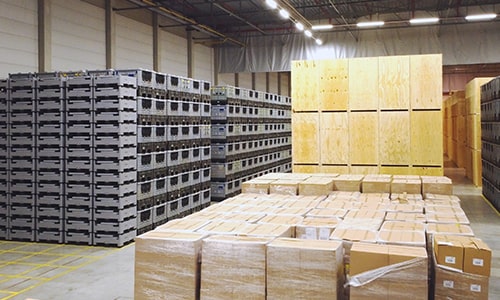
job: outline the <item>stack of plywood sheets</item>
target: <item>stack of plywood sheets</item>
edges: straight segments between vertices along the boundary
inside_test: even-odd
[[[399,56],[307,61],[295,61],[292,65],[292,155],[294,172],[324,172],[362,174],[443,175],[442,111],[442,57],[438,55]]]

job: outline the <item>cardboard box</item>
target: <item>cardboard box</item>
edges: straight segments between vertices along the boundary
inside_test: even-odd
[[[382,225],[381,230],[392,231],[416,231],[425,232],[425,224],[421,222],[403,221],[385,221]]]
[[[201,299],[237,299],[245,295],[245,298],[254,299],[266,299],[266,246],[272,239],[266,238],[231,236],[213,236],[203,240],[202,251],[201,280]]]
[[[341,299],[343,288],[343,282],[342,243],[334,241],[307,241],[295,239],[289,239],[279,238],[269,244],[267,248],[267,299]]]
[[[448,195],[429,193],[423,193],[424,197],[424,200],[444,200],[460,202],[460,200],[458,196],[454,195]]]
[[[228,214],[214,211],[206,211],[202,210],[194,213],[183,218],[186,218],[184,219],[198,220],[202,220],[209,221],[225,219],[223,218]]]
[[[371,244],[364,243],[354,242],[351,248],[350,255],[350,261],[349,274],[351,277],[369,271],[388,266],[389,264],[389,245]]]
[[[356,229],[374,231],[378,231],[380,228],[383,222],[383,218],[349,218],[345,217],[338,225],[337,228],[346,229]]]
[[[462,243],[464,247],[464,260],[463,271],[467,273],[480,275],[485,276],[490,276],[492,254],[491,250],[487,244],[481,240],[477,238],[464,238],[465,241]]]
[[[135,268],[134,299],[199,299],[200,295],[200,256],[202,244],[203,234],[191,233],[161,232],[151,231],[139,236],[135,238]]]
[[[426,215],[422,213],[416,213],[396,212],[387,212],[385,219],[387,221],[405,221],[418,222],[425,223],[426,221]]]
[[[383,244],[394,245],[410,246],[421,247],[426,247],[426,237],[424,231],[399,231],[379,230],[378,236],[377,243]]]
[[[312,208],[293,207],[289,208],[290,207],[284,207],[280,208],[277,208],[272,211],[273,214],[286,215],[300,216],[304,216],[310,211],[314,208],[310,207]]]
[[[453,188],[451,179],[443,176],[421,176],[422,184],[422,193],[425,194],[431,193],[429,194],[453,195]]]
[[[256,178],[242,183],[241,188],[242,186],[242,193],[248,193],[265,194],[269,194],[270,184],[275,180],[265,179]]]
[[[342,174],[335,178],[334,179],[334,185],[333,189],[339,191],[345,191],[360,192],[361,190],[361,182],[364,176],[365,175],[352,175]]]
[[[439,235],[435,234],[434,237],[434,252],[437,264],[445,266],[459,270],[463,270],[464,252],[462,242],[458,239],[453,239],[445,235]]]
[[[391,183],[391,193],[396,193],[403,194],[401,193],[416,194],[421,194],[422,192],[422,187],[421,180],[419,179],[399,179],[393,178],[393,179]]]
[[[388,212],[397,212],[414,213],[418,213],[422,214],[424,210],[424,209],[423,205],[407,204],[392,204],[392,203],[386,206],[387,213]]]
[[[428,223],[441,223],[458,224],[462,224],[469,225],[470,223],[465,213],[463,214],[443,213],[439,213],[431,212],[427,214],[426,215],[426,219]]]
[[[257,223],[255,222],[257,222],[263,218],[266,214],[264,213],[241,213],[239,212],[235,213],[229,213],[221,214],[219,219],[234,222]]]
[[[264,237],[294,237],[295,229],[294,227],[289,225],[271,224],[264,223],[262,224],[247,224],[239,229],[239,235],[243,236]]]
[[[299,183],[299,195],[328,195],[333,189],[333,177],[330,178],[326,177],[311,177]]]
[[[285,208],[311,208],[315,207],[319,204],[321,200],[317,199],[301,199],[297,200],[294,200],[284,201],[280,207]]]
[[[356,202],[352,200],[339,200],[335,199],[331,200],[327,199],[325,200],[320,202],[316,207],[321,209],[325,208],[330,209],[344,209],[348,210],[355,209],[361,207],[362,202]]]
[[[301,223],[304,218],[304,217],[297,215],[280,215],[271,214],[267,215],[261,219],[260,219],[258,223],[259,223],[279,224],[284,225],[292,225],[294,226]]]
[[[304,180],[298,179],[300,180],[294,179],[281,179],[273,181],[270,185],[270,194],[292,195],[296,195],[298,194],[298,190],[299,184]]]
[[[377,231],[370,230],[356,229],[339,228],[337,227],[334,231],[330,237],[330,239],[340,241],[357,242],[376,243],[377,239]]]
[[[347,191],[337,190],[339,191],[334,191],[329,194],[328,198],[332,199],[336,199],[341,200],[339,199],[346,200],[356,200],[360,198],[361,193],[359,190],[355,191]]]
[[[416,194],[414,193],[396,193],[392,192],[390,197],[391,201],[395,201],[399,203],[404,204],[408,203],[411,201],[422,201],[423,199],[423,197],[421,193]]]
[[[225,220],[220,220],[222,221],[213,221],[202,227],[196,230],[196,232],[208,234],[219,234],[217,235],[225,234],[232,235],[240,233],[241,228],[243,228],[248,223],[244,222],[233,222]]]
[[[361,193],[358,198],[358,201],[371,202],[377,202],[382,203],[389,202],[390,198],[390,193],[374,192],[370,192],[372,193]]]
[[[203,219],[189,218],[182,218],[178,219],[172,220],[155,228],[154,231],[161,232],[193,232],[205,226],[211,222]]]
[[[391,191],[391,183],[392,179],[391,175],[367,175],[363,178],[362,182],[362,186],[361,188],[363,193],[390,193]]]
[[[469,236],[473,237],[474,235],[472,229],[469,225],[455,224],[429,223],[431,224],[427,224],[427,239],[432,241],[434,233],[435,234],[455,235],[462,236]]]
[[[346,215],[348,211],[345,209],[338,209],[332,208],[334,209],[328,208],[315,208],[310,211],[306,214],[306,218],[307,217],[326,218],[337,217],[342,219]]]
[[[295,226],[295,237],[299,239],[320,240],[328,240],[336,227],[340,219],[334,218],[317,218],[305,217],[301,223]]]

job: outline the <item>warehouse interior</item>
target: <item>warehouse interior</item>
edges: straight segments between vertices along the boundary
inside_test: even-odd
[[[500,299],[500,140],[500,109],[499,2],[492,0],[409,1],[335,0],[36,0],[0,0],[0,139],[0,299],[294,299],[388,299]]]

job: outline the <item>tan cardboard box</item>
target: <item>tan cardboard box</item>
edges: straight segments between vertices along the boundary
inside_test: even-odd
[[[343,282],[342,243],[335,241],[309,241],[294,239],[279,238],[268,244],[267,251],[267,299],[340,299],[343,291]]]
[[[377,192],[374,192],[370,193],[361,193],[358,198],[359,201],[370,202],[377,202],[382,203],[389,202],[390,198],[390,193],[383,193]]]
[[[330,178],[326,177],[311,177],[299,183],[299,195],[305,195],[309,196],[318,195],[328,195],[333,189],[333,177]]]
[[[231,236],[213,236],[203,240],[202,251],[201,280],[201,299],[240,299],[244,294],[246,299],[266,299],[266,246],[272,239],[266,238]]]
[[[369,271],[390,265],[389,264],[389,246],[387,245],[373,244],[354,242],[351,248],[350,255],[350,262],[349,275],[353,276]]]
[[[331,192],[328,197],[329,198],[335,199],[352,200],[356,200],[360,198],[361,193],[359,190],[355,191],[347,191],[338,190]]]
[[[337,228],[344,229],[356,229],[374,231],[378,231],[380,228],[383,222],[383,218],[345,218],[338,224]]]
[[[422,213],[417,213],[397,212],[387,212],[385,219],[387,221],[405,221],[418,222],[425,223],[426,221],[426,215]]]
[[[281,179],[273,181],[270,185],[270,192],[271,194],[292,195],[298,195],[298,190],[299,184],[304,180],[298,179]]]
[[[443,212],[445,213],[432,212],[430,212],[426,214],[426,219],[427,223],[439,223],[460,224],[469,225],[470,223],[465,213],[463,214],[458,214]]]
[[[365,175],[352,175],[342,174],[335,178],[334,179],[334,185],[333,189],[338,191],[359,192],[361,191],[361,182],[364,176]]]
[[[151,231],[139,236],[135,238],[135,276],[134,299],[199,299],[200,295],[200,257],[202,244],[203,234],[191,233],[161,232]]]
[[[456,241],[457,243],[461,243],[463,247],[463,266],[462,270],[467,273],[475,274],[485,276],[490,276],[491,264],[491,259],[492,255],[491,250],[486,243],[484,243],[481,239],[473,237],[457,236],[447,236],[448,239]]]
[[[459,272],[453,269],[449,269],[438,265],[434,265],[435,277],[435,284],[434,282],[435,289],[434,293],[435,299],[457,300],[468,299],[488,300],[489,277],[480,275]]]
[[[382,244],[401,245],[405,246],[426,247],[426,240],[425,231],[403,231],[381,230],[378,234],[377,242]]]
[[[437,264],[460,270],[463,270],[464,252],[463,246],[461,241],[457,239],[452,239],[445,235],[440,235],[436,234],[434,237],[434,252],[436,259]]]
[[[391,193],[398,193],[403,194],[401,193],[416,194],[421,194],[422,192],[421,188],[422,184],[420,179],[399,179],[393,178],[392,182],[391,183]]]
[[[427,200],[446,200],[451,201],[460,202],[460,200],[458,196],[454,195],[447,195],[431,193],[426,193],[422,195],[424,195],[424,199]]]
[[[312,208],[294,207],[283,207],[281,208],[276,208],[272,213],[274,214],[285,215],[304,216],[310,211],[314,208],[310,207]]]
[[[391,191],[391,183],[392,179],[391,175],[366,175],[363,179],[361,189],[363,193],[390,193]]]
[[[202,210],[194,213],[183,218],[186,218],[184,219],[199,220],[207,220],[205,221],[219,220],[224,219],[224,216],[228,214],[214,211],[206,211]]]
[[[220,234],[218,235],[225,234],[232,235],[240,233],[241,228],[243,228],[248,223],[244,222],[233,222],[225,220],[220,220],[222,221],[213,221],[202,227],[196,230],[196,232],[208,234]]]
[[[391,265],[413,261],[409,266],[404,266],[401,270],[395,271],[384,276],[386,280],[390,281],[389,286],[389,299],[420,299],[424,300],[428,298],[428,257],[425,247],[417,247],[397,246],[389,245],[389,265]]]
[[[297,215],[280,215],[271,214],[267,215],[261,219],[260,219],[258,223],[259,223],[279,224],[284,225],[292,225],[294,226],[301,223],[304,218],[304,217]]]
[[[238,234],[242,236],[267,237],[294,237],[295,229],[293,226],[287,225],[273,224],[264,223],[260,224],[247,224],[241,228],[239,230]]]
[[[339,228],[337,227],[334,231],[330,237],[331,240],[345,241],[352,242],[357,242],[376,243],[377,237],[377,231],[369,230],[355,229]]]
[[[326,208],[316,208],[309,211],[306,215],[306,217],[329,218],[333,217],[344,218],[348,211],[348,210],[344,209]]]
[[[427,224],[427,238],[430,242],[433,238],[434,234],[457,235],[462,236],[474,236],[472,229],[469,225],[456,224],[429,223],[431,224]]]
[[[389,212],[397,212],[416,213],[423,213],[424,209],[422,205],[406,204],[394,204],[390,203],[392,204],[387,205],[386,210]]]
[[[453,195],[453,188],[451,179],[443,176],[421,176],[422,182],[422,193],[425,194],[431,193],[429,194]]]
[[[242,189],[242,193],[249,193],[264,194],[268,194],[269,192],[270,184],[275,180],[263,179],[256,178],[245,182],[241,185]]]
[[[255,223],[262,219],[267,214],[263,213],[244,213],[237,212],[233,213],[229,213],[221,214],[219,219],[223,220],[235,222]]]
[[[322,200],[316,199],[296,199],[298,200],[293,199],[295,200],[284,201],[280,207],[285,208],[313,208],[317,206],[320,202]]]
[[[334,218],[319,218],[305,217],[301,223],[295,226],[295,237],[299,239],[322,240],[328,240],[336,227],[340,219]]]
[[[211,222],[203,219],[189,218],[182,218],[178,219],[172,220],[155,228],[154,231],[165,232],[193,232],[205,226]]]
[[[416,231],[425,232],[425,224],[421,222],[403,221],[385,221],[382,225],[381,230],[394,231]]]
[[[404,204],[410,203],[410,201],[420,201],[424,200],[422,194],[418,193],[419,194],[411,193],[391,193],[390,199],[392,200],[390,201],[395,201],[399,203]],[[422,205],[425,203],[421,202]]]

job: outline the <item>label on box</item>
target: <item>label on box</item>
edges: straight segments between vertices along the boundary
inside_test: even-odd
[[[483,259],[475,258],[474,258],[472,262],[474,266],[478,266],[482,267],[484,266],[484,262]]]
[[[475,292],[481,292],[481,285],[477,284],[471,284],[470,287],[470,291]]]
[[[445,256],[445,262],[449,264],[455,264],[456,262],[456,258],[453,256]]]
[[[330,234],[330,229],[328,228],[320,228],[319,233],[319,239],[322,240],[329,240]]]
[[[454,281],[448,280],[444,280],[443,282],[443,286],[446,288],[454,288]]]
[[[305,229],[305,233],[306,239],[312,239],[316,240],[317,239],[316,228],[306,227]]]

